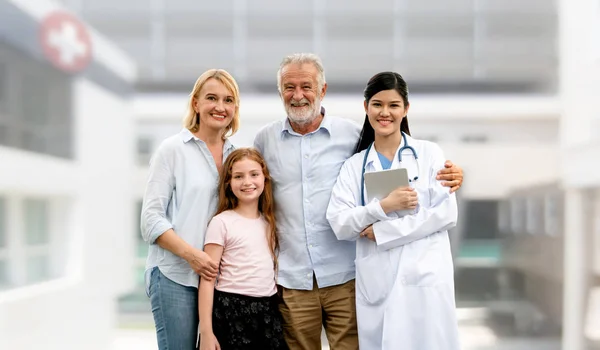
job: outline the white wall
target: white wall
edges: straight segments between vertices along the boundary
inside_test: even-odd
[[[10,197],[30,194],[60,199],[64,206],[59,211],[66,215],[61,223],[64,233],[53,246],[52,256],[61,264],[59,279],[0,292],[0,340],[2,349],[62,349],[106,350],[110,348],[116,320],[116,298],[133,287],[135,279],[133,275],[134,238],[131,233],[135,226],[133,188],[134,134],[131,105],[120,96],[111,93],[88,81],[75,79],[73,88],[76,160],[70,161],[0,148],[0,158],[9,165],[0,172],[0,191]]]
[[[11,192],[25,194],[54,195],[67,195],[71,196],[77,194],[79,178],[75,169],[75,165],[70,161],[40,154],[36,154],[8,147],[0,146],[0,158],[3,165],[0,174],[0,193],[6,193]]]
[[[131,234],[138,222],[134,217],[135,207],[131,185],[133,180],[135,133],[133,125],[133,110],[129,102],[114,94],[106,91],[94,84],[80,79],[76,84],[75,93],[75,111],[79,118],[76,134],[78,139],[76,143],[78,161],[82,168],[82,179],[81,206],[84,210],[86,245],[90,250],[84,259],[90,271],[94,271],[94,277],[90,276],[89,283],[104,290],[100,293],[123,293],[133,286],[133,272],[128,268],[133,265],[134,239]]]
[[[461,189],[461,198],[470,199],[484,199],[505,198],[512,189],[555,182],[559,174],[560,164],[556,161],[558,150],[558,145],[510,145],[478,144],[473,145],[452,143],[440,143],[446,157],[464,168],[465,175],[464,183]]]

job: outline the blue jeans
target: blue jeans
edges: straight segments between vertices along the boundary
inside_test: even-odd
[[[198,327],[199,323],[198,308],[198,289],[181,285],[170,280],[163,275],[156,266],[151,272],[149,289],[150,293],[150,298],[156,329],[158,345],[159,350],[195,350],[197,347]]]

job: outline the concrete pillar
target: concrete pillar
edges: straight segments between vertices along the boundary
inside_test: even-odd
[[[585,350],[585,344],[583,333],[585,308],[587,268],[585,259],[587,249],[586,245],[585,222],[584,192],[579,189],[569,189],[565,195],[564,253],[564,280],[563,311],[563,329],[562,348],[570,350]]]
[[[590,271],[590,261],[587,247],[591,244],[589,231],[591,227],[588,217],[590,202],[586,202],[585,187],[592,184],[585,183],[584,170],[579,168],[585,164],[573,164],[573,154],[579,154],[593,143],[593,126],[597,121],[598,105],[596,101],[600,93],[598,82],[600,78],[600,2],[596,0],[559,0],[557,4],[559,24],[559,92],[563,112],[561,118],[560,136],[562,157],[557,160],[561,163],[563,186],[565,193],[565,223],[564,227],[565,249],[564,262],[563,337],[562,348],[566,350],[580,350],[587,349],[584,334],[584,321],[587,310],[586,303],[588,288],[587,284]]]

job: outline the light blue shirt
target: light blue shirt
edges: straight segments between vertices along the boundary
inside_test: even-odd
[[[360,127],[351,121],[337,117],[325,115],[320,127],[314,132],[304,135],[294,132],[287,119],[271,123],[260,130],[256,137],[254,145],[264,156],[273,179],[277,226],[280,240],[278,284],[290,289],[309,290],[313,289],[313,272],[320,288],[342,284],[355,278],[355,242],[338,241],[326,218],[326,213],[332,190],[343,162],[353,154],[360,134]]]
[[[152,268],[158,266],[162,274],[171,280],[184,286],[197,287],[199,280],[198,276],[184,259],[162,248],[155,242],[158,237],[169,229],[173,229],[178,236],[195,248],[203,249],[205,234],[208,223],[215,213],[218,202],[218,182],[219,176],[214,159],[206,144],[184,128],[180,133],[172,136],[163,141],[154,154],[150,163],[149,175],[143,202],[141,217],[141,229],[144,240],[150,244],[145,272],[146,290],[148,292],[150,273]],[[226,139],[223,150],[223,161],[235,147]]]

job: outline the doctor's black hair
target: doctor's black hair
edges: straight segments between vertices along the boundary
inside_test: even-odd
[[[405,106],[409,106],[408,95],[408,87],[406,82],[401,75],[395,72],[382,72],[373,76],[368,82],[364,92],[364,97],[367,104],[373,96],[382,91],[389,90],[396,90],[403,100]],[[355,153],[358,153],[365,149],[374,142],[375,135],[374,130],[368,119],[368,115],[366,115],[358,143],[355,149]],[[407,116],[401,120],[400,130],[410,136],[410,133]]]

